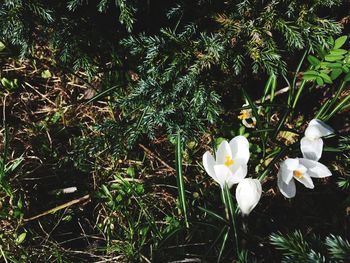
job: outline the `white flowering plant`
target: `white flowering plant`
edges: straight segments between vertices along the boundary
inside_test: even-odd
[[[333,47],[328,53],[325,52],[317,57],[306,52],[298,67],[299,71],[306,57],[310,64],[309,69],[305,70],[300,80],[297,72],[291,82],[286,77],[270,76],[264,89],[263,95],[260,99],[250,93],[248,89],[242,87],[242,95],[244,102],[242,108],[238,109],[237,120],[242,122],[229,142],[222,138],[217,144],[216,150],[206,151],[203,156],[202,161],[203,167],[206,173],[221,189],[227,220],[232,226],[225,229],[227,235],[232,228],[232,242],[236,244],[234,252],[238,258],[243,255],[246,246],[242,244],[241,235],[248,235],[249,222],[264,214],[268,216],[269,211],[260,206],[259,202],[270,202],[271,196],[278,199],[285,198],[284,205],[291,206],[287,199],[298,198],[304,198],[309,195],[322,196],[322,191],[327,192],[325,186],[333,187],[329,184],[331,175],[339,174],[339,161],[349,150],[338,142],[342,140],[341,132],[330,126],[342,127],[332,120],[337,113],[345,117],[349,106],[350,97],[348,88],[350,81],[350,55],[341,48],[346,41],[346,37],[341,37],[330,42]],[[315,105],[309,101],[314,94],[323,90],[330,84],[336,85],[334,95],[320,105]],[[284,80],[287,84],[287,88],[278,89],[279,85]],[[314,112],[303,112],[303,108],[310,110],[308,102]],[[307,189],[300,188],[296,181],[303,185]],[[235,188],[235,195],[232,194],[231,188]],[[291,205],[297,206],[297,201]],[[316,204],[322,207],[322,202]],[[203,210],[209,213],[207,209]]]

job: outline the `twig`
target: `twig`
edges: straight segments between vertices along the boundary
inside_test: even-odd
[[[24,222],[28,222],[42,217],[49,214],[54,213],[58,211],[76,204],[87,201],[90,201],[90,196],[89,194],[82,197],[68,202],[64,204],[63,204],[51,209],[44,212],[35,216],[29,218],[23,219]]]
[[[26,86],[30,87],[32,89],[44,99],[46,100],[51,104],[56,107],[57,106],[56,103],[51,100],[46,96],[40,92],[27,82],[24,82]]]
[[[143,183],[143,180],[142,179],[128,178],[124,178],[120,179],[117,179],[109,181],[108,183],[121,183],[125,181],[128,182],[129,182]]]
[[[3,259],[4,257],[5,263],[8,263],[7,259],[2,249],[2,246],[0,246],[0,249]]]
[[[276,92],[275,95],[276,96],[280,95],[284,93],[289,92],[287,91],[291,88],[288,86],[286,87],[281,89]],[[269,94],[266,98],[266,100],[269,100],[271,96]],[[255,103],[261,103],[261,100],[256,100]]]
[[[156,159],[166,167],[170,170],[170,171],[175,173],[175,169],[169,165],[159,157],[150,150],[143,145],[141,144],[138,145],[148,154],[152,157]]]
[[[22,66],[18,68],[11,68],[3,69],[4,72],[16,71],[19,70],[26,69],[26,66]],[[9,66],[11,66],[10,64]]]

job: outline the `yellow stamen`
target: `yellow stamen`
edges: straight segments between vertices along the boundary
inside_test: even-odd
[[[237,117],[242,120],[245,119],[249,118],[249,114],[248,111],[244,110],[243,110],[239,113],[241,114]]]
[[[303,178],[303,173],[297,170],[295,170],[294,172],[293,170],[293,175],[298,178],[301,179]]]
[[[232,159],[231,158],[228,154],[225,158],[225,160],[224,164],[228,167],[234,164],[234,160]]]

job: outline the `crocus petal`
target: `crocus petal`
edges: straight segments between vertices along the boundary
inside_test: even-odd
[[[222,187],[220,188],[224,188],[224,186],[226,182],[230,172],[227,166],[223,165],[215,165],[214,168],[216,177],[215,181]]]
[[[250,156],[249,147],[249,143],[247,139],[243,136],[240,135],[235,137],[229,143],[233,157],[234,161],[236,159],[240,159],[245,161],[247,164]]]
[[[297,168],[299,164],[299,160],[296,158],[286,158],[288,159],[284,160],[283,164],[285,165],[287,169],[293,171]]]
[[[222,141],[218,148],[218,149],[216,153],[216,164],[219,165],[224,164],[227,156],[231,158],[232,158],[232,153],[229,144],[225,139],[224,141]]]
[[[294,159],[288,158],[280,164],[280,167],[279,174],[282,180],[287,184],[288,184],[293,177],[293,171],[298,168],[299,162],[297,159]]]
[[[301,164],[302,164],[308,169],[307,173],[312,177],[317,178],[322,178],[327,177],[332,175],[331,171],[324,165],[318,162],[310,160],[304,158],[300,158],[299,160]]]
[[[290,183],[285,183],[282,179],[280,175],[278,175],[277,178],[277,184],[280,191],[285,197],[289,198],[293,198],[296,194],[296,188],[295,183],[293,178],[288,182]]]
[[[302,173],[303,174],[307,172],[307,167],[300,163],[300,162],[299,160],[299,164],[297,168],[295,169],[298,171]]]
[[[304,185],[306,187],[310,189],[313,189],[314,187],[314,185],[312,180],[309,174],[305,173],[304,173],[302,177],[298,177],[294,176],[294,179],[298,181]]]
[[[214,158],[210,152],[208,150],[203,156],[202,161],[203,159],[203,165],[205,169],[205,170],[209,175],[210,176],[215,180],[216,180],[215,169],[214,171],[214,166],[216,163]]]
[[[255,128],[256,124],[256,118],[254,117],[250,117],[252,118],[243,119],[242,122],[243,125],[248,128]],[[249,122],[247,121],[248,119],[249,121]]]
[[[304,158],[312,160],[317,161],[321,158],[322,154],[323,146],[323,141],[321,138],[315,139],[310,139],[307,137],[303,137],[300,142],[300,149],[302,153]]]
[[[227,183],[230,189],[232,186],[232,185],[236,184],[243,180],[246,177],[247,173],[247,166],[245,163],[244,165],[240,165],[233,173],[230,169],[230,173],[231,172],[227,179]]]
[[[257,122],[256,118],[254,116],[252,117],[251,118],[251,122],[252,120],[253,127],[255,127]]]
[[[311,139],[319,138],[325,136],[332,134],[334,131],[330,126],[321,121],[317,119],[312,119],[314,120],[311,120],[308,126],[305,131],[305,136]]]
[[[303,157],[312,160],[317,161],[321,158],[322,154],[323,146],[323,141],[321,138],[311,139],[307,138],[309,137],[303,137],[300,142],[301,151],[303,155]]]
[[[230,171],[234,174],[235,174],[238,169],[242,166],[247,167],[247,164],[245,160],[241,159],[234,159],[234,160],[233,164],[229,166]]]
[[[255,207],[258,203],[261,197],[262,189],[260,181],[256,179],[246,178],[245,177],[238,185],[236,189],[236,199],[239,207],[243,215],[249,215],[250,213]]]

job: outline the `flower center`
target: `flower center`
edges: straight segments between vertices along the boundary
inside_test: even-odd
[[[224,164],[228,167],[234,164],[234,160],[228,155],[225,157],[225,160]]]
[[[242,120],[249,118],[250,116],[249,112],[247,110],[243,110],[239,113],[241,114],[237,117]]]
[[[296,178],[302,179],[303,177],[303,173],[298,170],[294,170],[296,171],[293,171],[293,176],[298,177]]]

